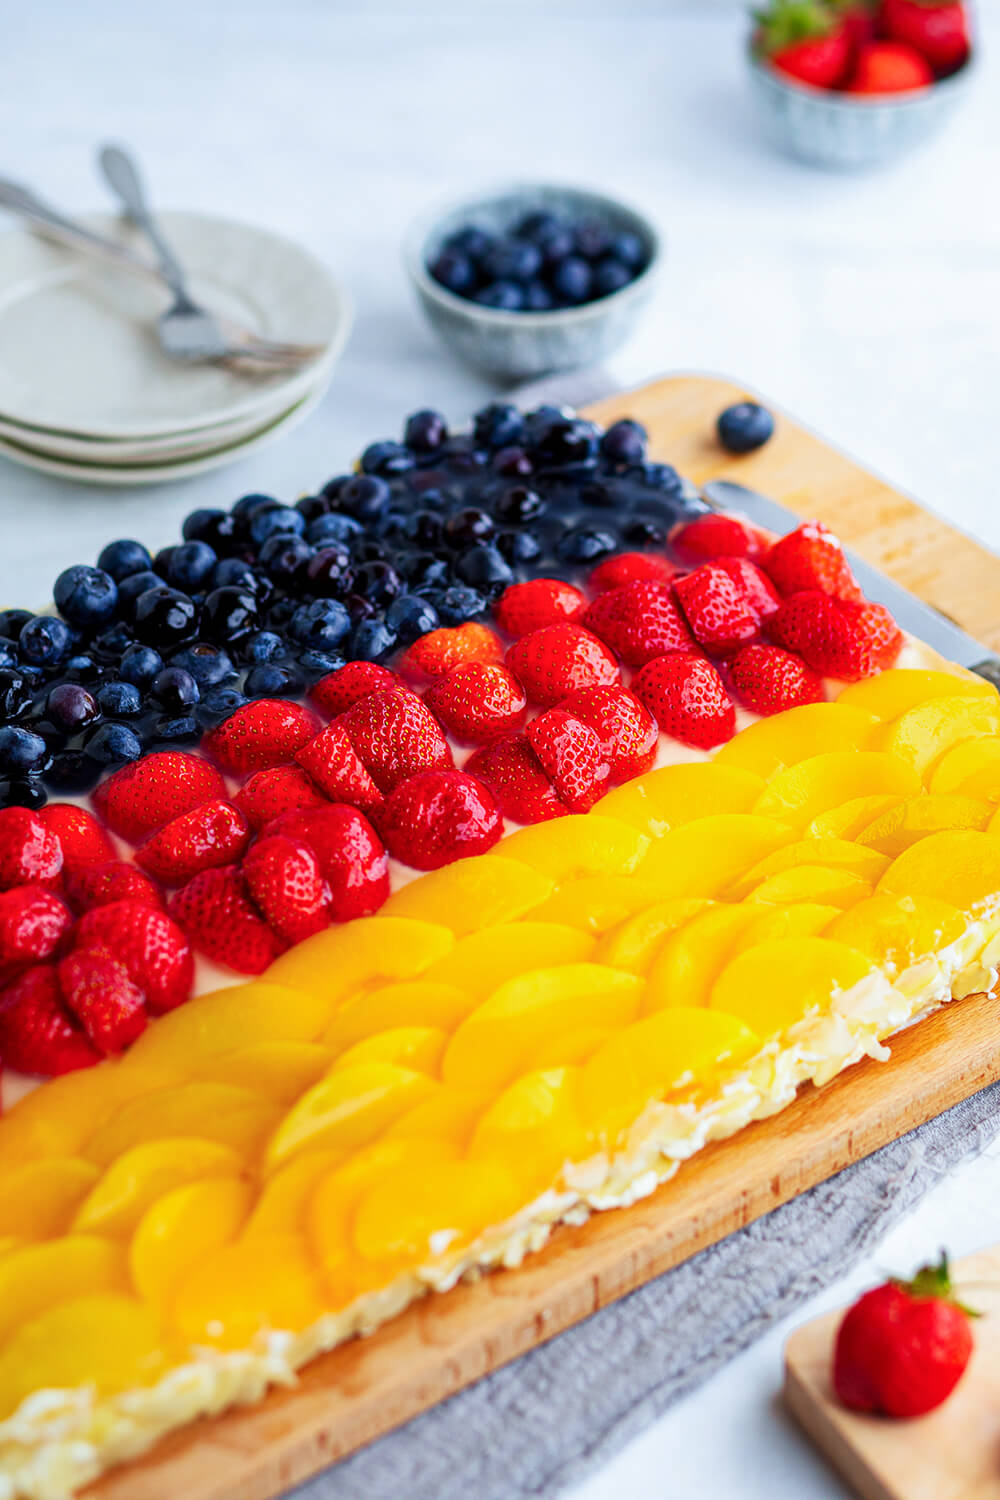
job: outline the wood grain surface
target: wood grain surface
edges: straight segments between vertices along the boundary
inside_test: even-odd
[[[580,1228],[558,1228],[548,1246],[520,1267],[424,1300],[370,1338],[342,1346],[306,1368],[296,1389],[271,1393],[261,1404],[194,1425],[163,1441],[148,1457],[110,1473],[86,1492],[102,1500],[269,1500],[283,1491],[926,1120],[1000,1077],[996,1000],[978,995],[954,1005],[895,1039],[888,1064],[861,1063],[821,1090],[810,1089],[782,1113],[702,1152],[652,1197],[630,1208],[596,1215]],[[744,389],[709,377],[678,375],[598,404],[591,413],[605,422],[630,414],[647,424],[655,453],[698,481],[723,475],[742,480],[808,515],[827,520],[851,544],[990,645],[1000,646],[1000,561],[780,413],[775,439],[759,453],[737,461],[722,453],[714,439],[714,417]]]

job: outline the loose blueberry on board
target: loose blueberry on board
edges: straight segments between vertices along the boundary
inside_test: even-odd
[[[770,412],[758,403],[745,401],[734,404],[723,411],[717,419],[717,434],[720,442],[725,449],[734,454],[744,454],[754,451],[764,445],[772,436],[774,429],[774,420]]]

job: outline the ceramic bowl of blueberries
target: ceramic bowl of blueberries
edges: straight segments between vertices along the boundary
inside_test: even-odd
[[[589,190],[552,186],[516,186],[454,205],[423,220],[412,229],[405,248],[406,265],[427,318],[444,342],[468,364],[491,376],[514,381],[599,362],[623,343],[634,327],[652,291],[662,254],[658,230],[645,216],[616,199]]]

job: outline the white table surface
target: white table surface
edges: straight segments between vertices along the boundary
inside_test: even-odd
[[[421,321],[400,267],[399,244],[406,223],[430,202],[511,177],[548,177],[603,185],[645,205],[666,229],[669,271],[643,329],[611,366],[625,383],[683,368],[728,373],[754,386],[963,527],[1000,548],[997,441],[1000,347],[1000,72],[988,49],[1000,45],[1000,0],[979,7],[986,56],[973,97],[944,137],[897,166],[866,176],[827,175],[778,158],[760,138],[742,73],[740,8],[720,0],[551,0],[420,4],[173,0],[170,6],[103,0],[11,4],[4,19],[6,65],[0,99],[1,167],[76,210],[105,206],[89,160],[96,141],[117,135],[141,151],[161,205],[221,211],[284,229],[332,263],[347,280],[359,308],[354,334],[324,404],[297,433],[228,470],[150,490],[106,491],[78,487],[0,463],[0,594],[3,604],[43,603],[56,573],[121,534],[164,545],[192,507],[227,504],[251,488],[291,498],[341,469],[367,440],[396,434],[408,409],[435,404],[457,421],[493,391],[449,360]],[[577,1491],[577,1500],[703,1500],[707,1496],[823,1500],[845,1493],[776,1407],[783,1325],[670,1412]],[[814,1301],[808,1315],[840,1302],[888,1266],[904,1270],[945,1243],[958,1255],[1000,1238],[1000,1146],[955,1172],[855,1272]]]

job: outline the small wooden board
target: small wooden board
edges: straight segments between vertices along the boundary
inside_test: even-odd
[[[913,1421],[894,1421],[852,1413],[837,1403],[830,1382],[832,1350],[842,1311],[826,1315],[798,1329],[786,1344],[784,1401],[799,1423],[863,1500],[1000,1500],[1000,1246],[959,1261],[953,1269],[958,1286],[970,1285],[969,1301],[986,1315],[974,1325],[975,1349],[969,1366],[951,1397],[936,1411]]]
[[[274,1392],[258,1405],[195,1424],[164,1441],[146,1458],[109,1474],[86,1492],[98,1500],[268,1500],[749,1222],[1000,1078],[1000,1050],[996,1046],[998,1002],[980,995],[950,1007],[895,1040],[891,1062],[860,1064],[821,1090],[808,1090],[784,1112],[700,1153],[656,1194],[631,1208],[596,1215],[580,1228],[559,1228],[546,1248],[519,1268],[423,1301],[368,1339],[347,1344],[307,1366],[296,1389]],[[698,481],[723,475],[739,479],[808,515],[823,518],[860,552],[948,614],[988,645],[1000,645],[1000,561],[781,414],[774,439],[757,454],[738,460],[725,455],[714,440],[714,417],[747,391],[711,377],[678,375],[601,403],[591,413],[603,422],[634,415],[648,426],[654,453]]]

